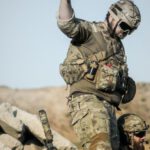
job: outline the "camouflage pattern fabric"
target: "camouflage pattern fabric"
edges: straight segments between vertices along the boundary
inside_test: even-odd
[[[97,89],[101,89],[107,91],[115,91],[117,83],[117,79],[119,74],[119,68],[117,66],[110,64],[104,64],[100,66],[98,72],[97,71],[96,87]]]
[[[60,66],[60,73],[63,78],[67,84],[71,85],[70,88],[70,95],[75,92],[92,93],[116,105],[120,104],[122,96],[126,90],[126,80],[128,76],[128,69],[126,61],[125,51],[122,42],[116,38],[112,38],[106,25],[105,22],[90,22],[76,18],[74,13],[69,20],[61,20],[58,16],[57,20],[58,26],[64,34],[72,39],[68,50],[67,55],[64,61]],[[94,61],[99,67],[97,68],[91,67]],[[93,78],[89,80],[89,76]],[[129,102],[128,98],[125,100]]]
[[[128,24],[131,28],[135,30],[139,25],[139,24],[141,21],[141,16],[140,11],[136,5],[135,5],[133,1],[129,0],[120,0],[116,2],[117,3],[112,4],[110,8],[109,7],[109,12],[113,18],[117,21],[120,20]]]
[[[141,117],[136,114],[130,113],[128,113],[124,114],[119,117],[117,123],[118,121],[118,127],[120,134],[120,149],[118,150],[144,150],[144,146],[143,143],[136,143],[138,142],[134,140],[134,136],[137,136],[134,134],[137,134],[144,131],[145,132],[143,136],[144,138],[146,131],[147,131],[149,127],[150,126],[146,124],[146,123]]]
[[[128,114],[125,114],[119,117],[118,120],[118,126],[121,132],[136,133],[141,131],[145,131],[149,128],[149,124],[148,126],[145,121],[139,116],[136,114],[130,113],[126,113]]]
[[[95,96],[96,95],[88,94],[82,94],[84,95],[76,96],[77,97],[72,96],[69,100],[68,104],[70,113],[72,118],[72,125],[76,133],[80,139],[82,145],[84,150],[117,150],[119,145],[119,138],[115,113],[115,107],[111,105],[107,102],[106,101],[102,101]]]

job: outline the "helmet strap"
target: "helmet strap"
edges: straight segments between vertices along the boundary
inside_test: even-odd
[[[113,13],[110,9],[109,12],[106,17],[107,24],[109,29],[110,29],[110,33],[111,37],[113,37],[114,39],[115,35],[116,29],[120,21]],[[118,20],[114,28],[112,28],[112,26],[109,20],[110,14],[114,19]]]
[[[106,20],[109,31],[110,31],[110,35],[112,36],[112,34],[113,30],[111,25],[109,21],[110,13],[107,13]]]
[[[128,137],[129,135],[129,142],[130,144],[129,146],[132,150],[134,147],[134,134],[133,133],[129,133]]]
[[[114,28],[113,29],[112,33],[113,37],[115,37],[115,33],[118,25],[120,21],[120,19],[116,24]]]

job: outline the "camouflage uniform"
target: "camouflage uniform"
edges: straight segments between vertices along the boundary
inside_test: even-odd
[[[85,149],[89,149],[89,144],[91,149],[100,149],[117,150],[119,145],[119,140],[116,121],[115,110],[115,105],[117,106],[121,100],[121,94],[117,91],[109,92],[111,93],[104,92],[95,88],[95,84],[83,79],[71,85],[69,105],[71,115],[73,120],[72,124],[77,134],[80,138]],[[64,21],[58,20],[58,24],[61,30],[70,37],[73,38],[76,34],[76,32],[80,32],[80,41],[88,38],[89,31],[84,29],[89,27],[90,23],[85,21],[79,20],[73,16],[70,20]],[[114,39],[109,38],[110,36],[109,32],[105,28],[104,33],[108,39],[108,43],[104,38],[105,48],[106,46],[108,50],[108,54],[111,50],[120,51],[114,56],[121,60],[122,63],[125,64],[124,60],[125,56],[124,49],[120,41]],[[97,27],[97,31],[94,32],[98,33],[101,32],[101,28],[98,23],[94,23],[92,29]],[[103,30],[105,26],[102,22]],[[87,46],[90,47],[90,41]],[[71,47],[77,47],[71,44]],[[96,44],[96,40],[90,39],[93,40]],[[81,56],[76,56],[79,57]],[[79,97],[78,95],[79,92]]]
[[[69,111],[72,117],[72,124],[75,131],[80,138],[80,139],[85,150],[89,148],[90,150],[98,149],[99,150],[105,149],[106,150],[110,150],[111,148],[111,142],[113,145],[113,149],[118,149],[119,141],[117,131],[116,119],[115,114],[115,107],[110,104],[107,101],[101,100],[99,98],[92,94],[83,94],[81,95],[76,97],[72,96],[68,103],[69,107]],[[112,136],[110,138],[109,134],[110,135]],[[90,148],[89,147],[90,144]]]
[[[124,48],[120,39],[116,37],[112,37],[111,32],[105,22],[90,22],[76,18],[74,14],[69,20],[60,20],[58,16],[58,25],[62,32],[72,39],[67,55],[67,57],[64,62],[61,66],[61,74],[68,85],[70,83],[70,95],[68,103],[69,107],[69,111],[72,117],[72,124],[77,134],[80,138],[82,145],[85,150],[118,150],[119,146],[119,137],[116,118],[115,113],[115,108],[120,104],[122,97],[125,92],[128,75],[128,70],[125,57],[125,53]],[[96,68],[97,70],[93,80],[88,80],[86,75],[87,75],[91,66]],[[135,91],[134,89],[134,94],[130,94],[132,98],[127,97],[124,103],[128,102],[134,97]],[[98,68],[95,67],[96,65],[92,63],[98,63]]]

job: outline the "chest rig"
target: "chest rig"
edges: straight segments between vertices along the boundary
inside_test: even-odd
[[[125,55],[124,48],[120,40],[111,37],[109,33],[105,24],[103,23],[91,23],[89,26],[91,33],[89,39],[85,42],[81,44],[77,44],[73,42],[71,44],[68,51],[66,59],[65,59],[63,64],[60,65],[60,72],[66,83],[71,85],[72,84],[76,82],[78,82],[82,79],[84,79],[95,84],[96,88],[101,90],[108,91],[114,91],[118,88],[120,90],[124,90],[125,88],[125,81],[128,75],[128,72]]]

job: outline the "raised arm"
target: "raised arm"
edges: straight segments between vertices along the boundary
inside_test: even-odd
[[[71,5],[71,1],[69,0],[62,0],[60,1],[59,12],[59,18],[62,20],[67,20],[71,18],[73,14],[73,10]]]
[[[69,37],[73,39],[74,39],[74,41],[76,40],[81,43],[82,42],[86,41],[88,39],[90,32],[89,34],[89,29],[88,29],[89,27],[88,22],[80,19],[77,19],[75,16],[74,11],[71,5],[71,0],[60,0],[60,4],[57,18],[57,22],[58,26],[63,33]]]

